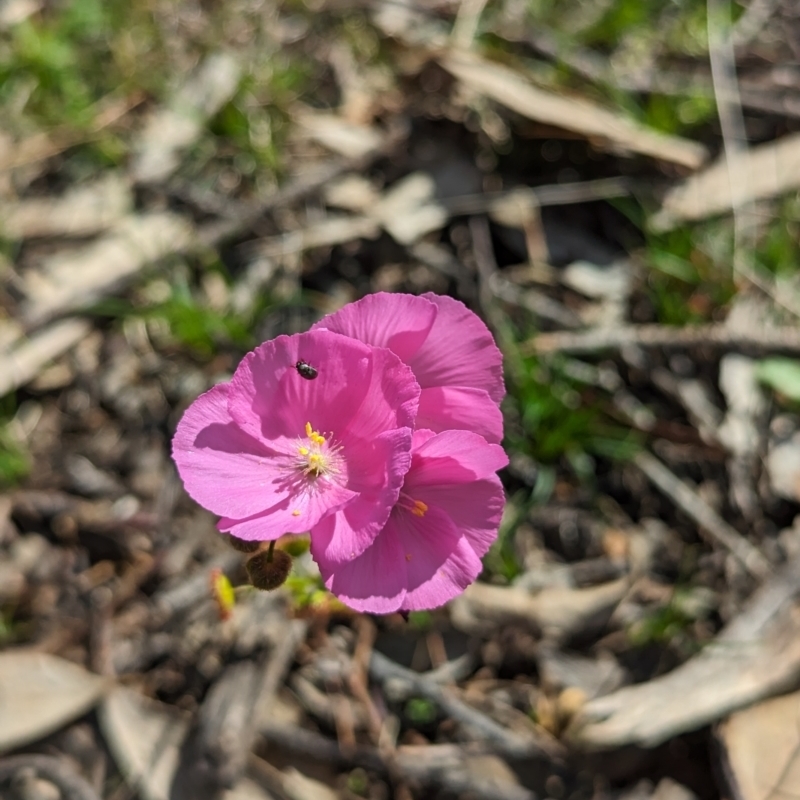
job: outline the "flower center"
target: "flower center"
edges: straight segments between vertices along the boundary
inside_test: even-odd
[[[401,491],[398,501],[397,506],[409,511],[416,516],[420,517],[424,517],[429,508],[427,504],[420,500],[415,500],[408,495]]]
[[[313,428],[309,421],[305,426],[305,438],[298,439],[297,454],[294,466],[307,477],[314,478],[338,475],[341,471],[342,463],[341,446],[331,444],[328,439]]]

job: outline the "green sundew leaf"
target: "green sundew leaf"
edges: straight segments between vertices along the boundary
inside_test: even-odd
[[[792,359],[776,357],[762,360],[757,369],[757,376],[760,381],[790,400],[800,402],[800,361]]]

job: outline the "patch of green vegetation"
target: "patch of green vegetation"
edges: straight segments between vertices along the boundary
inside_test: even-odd
[[[428,611],[417,611],[409,613],[408,624],[414,630],[424,632],[431,630],[433,623],[433,615]]]
[[[29,636],[31,632],[31,626],[30,622],[16,620],[16,608],[10,605],[0,608],[0,648],[6,647],[26,640]]]
[[[643,647],[653,644],[669,645],[687,651],[696,650],[696,646],[689,637],[689,628],[698,620],[707,617],[713,605],[712,593],[702,587],[690,588],[677,588],[667,604],[657,608],[629,627],[627,631],[628,639],[633,647]]]
[[[173,336],[183,345],[202,357],[211,357],[218,350],[221,343],[233,343],[248,349],[253,343],[251,335],[246,325],[233,314],[219,311],[200,305],[185,287],[177,287],[172,296],[166,302],[148,309],[145,316],[165,320]]]
[[[406,703],[404,709],[404,714],[410,723],[417,725],[428,725],[434,722],[438,715],[438,709],[435,703],[425,698],[411,698]]]
[[[794,194],[781,202],[762,239],[759,244],[755,257],[756,263],[761,267],[778,276],[796,275],[800,266],[800,195]]]
[[[320,577],[316,576],[290,574],[284,585],[290,594],[293,606],[298,609],[319,608],[326,607],[332,602],[336,602],[324,586]]]
[[[209,124],[210,131],[224,144],[228,144],[235,155],[235,168],[241,174],[248,175],[263,169],[275,174],[281,171],[284,145],[291,127],[290,108],[297,99],[310,91],[313,77],[313,65],[309,60],[287,53],[282,53],[254,66],[252,72],[243,81],[235,97],[221,109]]]
[[[24,449],[11,434],[6,424],[0,427],[0,487],[8,487],[16,484],[30,472],[30,459]]]
[[[576,381],[566,375],[557,358],[545,363],[531,357],[520,360],[522,368],[509,388],[510,417],[518,423],[509,427],[507,442],[511,450],[529,456],[539,463],[552,464],[564,458],[582,479],[591,479],[592,467],[586,456],[594,455],[616,458],[628,458],[635,451],[636,444],[625,429],[609,421],[603,414],[600,396],[595,396]]]
[[[800,361],[783,357],[775,357],[762,360],[758,365],[757,376],[760,381],[775,391],[781,399],[793,404],[800,403]]]
[[[650,644],[670,644],[676,637],[683,636],[687,628],[694,621],[672,604],[669,604],[658,608],[629,627],[627,631],[628,641],[635,647],[643,647]]]
[[[365,797],[369,797],[369,778],[366,772],[363,768],[357,767],[348,774],[346,784],[348,790],[357,796]]]
[[[59,5],[9,28],[0,38],[0,105],[28,117],[35,123],[46,128],[65,125],[84,130],[93,123],[96,111],[95,104],[109,93],[123,94],[137,88],[146,90],[159,87],[163,70],[149,70],[160,57],[160,38],[147,4],[117,0],[74,0]]]
[[[23,445],[15,434],[11,425],[11,419],[16,409],[16,398],[14,394],[10,394],[0,399],[0,488],[7,488],[16,484],[28,474],[31,466],[29,455]]]
[[[142,303],[135,303],[128,300],[108,299],[94,305],[89,311],[96,315],[119,319],[136,317],[155,322],[161,322],[168,333],[168,337],[200,358],[210,358],[223,346],[234,345],[243,349],[251,349],[255,344],[252,331],[256,315],[244,317],[226,309],[216,309],[197,299],[190,286],[187,277],[178,275],[168,289],[168,296],[163,299]]]
[[[507,500],[506,507],[497,537],[484,557],[484,566],[490,575],[502,577],[505,581],[510,582],[520,574],[522,570],[514,548],[514,540],[517,529],[526,518],[531,507],[537,503],[537,491],[539,487],[555,481],[555,470],[545,468],[539,472],[533,492],[519,491]]]
[[[732,267],[732,253],[733,234],[730,219],[689,226],[684,226],[662,234],[648,233],[646,245],[641,252],[641,259],[647,272],[646,292],[654,309],[657,321],[664,324],[680,326],[711,321],[714,313],[725,307],[735,295],[736,291]]]

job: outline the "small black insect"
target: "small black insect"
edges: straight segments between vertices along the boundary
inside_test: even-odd
[[[318,377],[318,370],[303,360],[299,360],[296,364],[295,367],[300,376],[308,380],[312,380]]]

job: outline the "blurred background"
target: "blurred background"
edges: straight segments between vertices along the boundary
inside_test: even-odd
[[[0,797],[18,800],[286,800],[456,798],[495,800],[759,800],[800,797],[800,622],[795,601],[800,585],[800,278],[800,6],[793,0],[207,0],[0,0]],[[267,338],[305,330],[322,315],[375,290],[451,294],[483,316],[504,352],[508,511],[480,581],[447,607],[403,618],[355,615],[324,592],[302,537],[280,543],[296,560],[285,588],[260,594],[247,585],[240,555],[226,548],[212,517],[187,498],[168,455],[175,424],[194,397],[230,375],[244,353]]]

